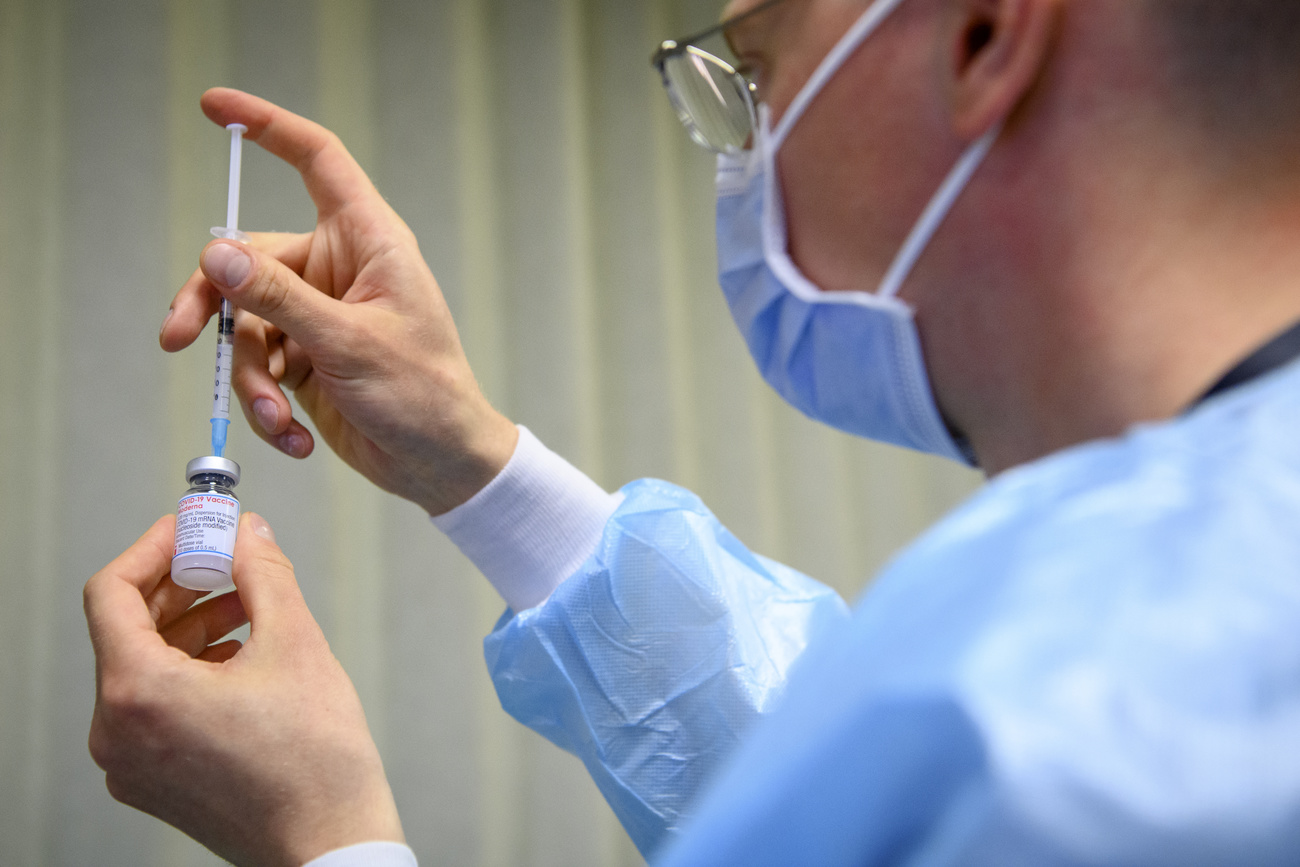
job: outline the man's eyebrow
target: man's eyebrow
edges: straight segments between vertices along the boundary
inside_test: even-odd
[[[740,53],[737,49],[732,37],[732,28],[728,27],[729,28],[724,28],[721,35],[729,50],[733,56],[739,59]]]
[[[742,56],[742,52],[737,45],[733,35],[739,28],[750,26],[750,19],[767,10],[780,4],[784,0],[763,0],[751,8],[720,21],[716,28],[717,32],[721,35],[733,56],[739,60]]]

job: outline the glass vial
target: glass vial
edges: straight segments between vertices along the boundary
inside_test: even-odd
[[[239,481],[240,469],[237,463],[223,457],[210,456],[197,458],[189,462],[186,469],[186,479],[191,486],[178,502],[174,553],[170,574],[175,583],[186,588],[203,591],[224,589],[232,584],[233,557],[239,519],[239,504],[232,491]]]

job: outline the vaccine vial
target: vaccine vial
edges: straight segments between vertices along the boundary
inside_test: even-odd
[[[224,589],[232,584],[233,557],[239,519],[239,504],[232,490],[239,482],[240,469],[237,463],[223,457],[209,456],[194,459],[186,466],[186,479],[191,486],[178,502],[174,553],[171,569],[172,580],[179,585],[193,590],[208,591]]]

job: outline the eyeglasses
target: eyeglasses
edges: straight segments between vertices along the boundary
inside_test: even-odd
[[[726,61],[697,47],[696,43],[718,34],[782,0],[767,0],[757,6],[690,37],[665,41],[652,57],[652,63],[659,72],[669,99],[678,117],[694,142],[715,153],[734,154],[743,151],[757,129],[756,86]]]

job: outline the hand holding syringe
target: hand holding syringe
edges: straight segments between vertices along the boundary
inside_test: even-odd
[[[231,412],[241,403],[251,431],[285,454],[299,459],[311,454],[318,435],[348,463],[384,489],[420,504],[433,515],[458,506],[495,477],[514,452],[519,429],[485,400],[466,359],[447,304],[411,233],[332,132],[255,96],[218,88],[203,97],[204,112],[223,129],[236,121],[249,127],[245,137],[300,171],[317,212],[316,226],[304,233],[261,233],[249,244],[216,239],[202,252],[201,266],[181,288],[159,336],[162,347],[172,353],[192,344],[217,312],[222,295],[239,309],[236,332],[240,352],[234,364]],[[297,418],[290,392],[303,412]]]

